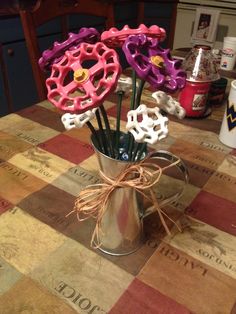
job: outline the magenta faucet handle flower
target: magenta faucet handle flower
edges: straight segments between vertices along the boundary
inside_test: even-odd
[[[72,32],[68,34],[68,39],[63,42],[60,43],[55,41],[53,47],[44,51],[41,58],[39,60],[39,65],[42,70],[46,71],[51,70],[51,68],[54,63],[58,63],[63,57],[66,51],[69,50],[73,50],[78,48],[80,44],[84,42],[87,43],[95,43],[100,40],[100,35],[98,31],[94,28],[87,28],[83,27],[85,28],[81,28],[77,34]]]
[[[118,30],[118,29],[114,27],[109,29],[108,31],[104,31],[101,36],[101,39],[107,46],[112,47],[121,47],[124,43],[127,38],[131,35],[145,34],[147,37],[152,38],[156,38],[160,39],[158,40],[163,42],[166,37],[166,33],[164,29],[157,26],[158,25],[153,25],[149,27],[145,26],[144,24],[140,24],[138,28],[136,29],[132,29],[127,25],[124,26],[122,30]]]
[[[46,81],[46,84],[48,92],[48,100],[58,108],[64,111],[72,113],[82,113],[90,109],[95,108],[101,105],[109,93],[111,93],[115,89],[121,70],[117,54],[114,50],[109,48],[99,41],[98,43],[93,44],[82,43],[78,49],[66,52],[62,60],[53,65],[51,75]]]
[[[159,39],[150,38],[143,34],[139,35],[132,35],[127,38],[122,48],[126,56],[128,62],[136,72],[139,77],[143,80],[146,80],[155,89],[161,89],[172,92],[184,87],[185,83],[186,75],[184,71],[180,69],[180,65],[179,60],[173,60],[170,55],[170,49],[164,49],[159,46]],[[148,54],[142,54],[144,49]]]
[[[136,142],[141,143],[147,143],[154,144],[158,141],[166,137],[168,133],[168,118],[162,116],[160,112],[158,107],[152,108],[148,108],[146,105],[142,104],[135,110],[130,110],[127,115],[127,119],[126,129],[133,135]]]

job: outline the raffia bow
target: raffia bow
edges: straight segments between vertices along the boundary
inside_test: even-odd
[[[78,220],[82,221],[92,217],[96,219],[96,225],[91,240],[91,246],[97,248],[102,244],[99,239],[99,233],[102,232],[101,225],[102,218],[106,211],[106,204],[111,193],[117,188],[132,187],[152,203],[152,205],[157,211],[167,234],[170,235],[171,233],[166,223],[164,216],[176,225],[179,231],[182,231],[179,225],[162,210],[159,205],[152,187],[158,182],[162,174],[165,170],[178,164],[180,160],[178,160],[165,167],[161,168],[159,165],[151,163],[145,159],[136,164],[130,165],[119,175],[114,180],[108,177],[100,170],[100,176],[105,182],[87,186],[86,189],[80,192],[77,198],[73,209],[67,216],[71,215],[72,213],[76,212]],[[149,196],[144,191],[149,193]]]

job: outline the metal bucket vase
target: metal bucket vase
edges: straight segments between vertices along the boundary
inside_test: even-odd
[[[152,213],[154,211],[149,209],[144,209],[143,202],[143,196],[133,188],[129,187],[124,187],[120,188],[116,188],[110,195],[106,204],[106,210],[102,218],[101,225],[101,229],[99,233],[99,243],[101,243],[99,250],[111,255],[121,256],[130,254],[136,251],[144,243],[143,218]],[[100,169],[106,176],[114,180],[116,177],[130,165],[136,163],[114,159],[105,155],[98,150],[96,141],[92,135],[91,140],[99,163]],[[182,189],[167,198],[160,201],[159,206],[165,205],[179,198],[182,194],[185,186],[188,181],[188,173],[186,168],[181,159],[175,166],[181,174],[184,183]],[[152,161],[163,160],[172,163],[180,159],[169,152],[159,151],[150,153],[148,162]]]

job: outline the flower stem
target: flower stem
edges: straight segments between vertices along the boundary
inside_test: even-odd
[[[132,145],[129,149],[129,155],[131,160],[133,161],[138,160],[139,157],[140,159],[143,152],[141,152],[141,156],[139,153],[139,155],[137,154],[140,148],[141,150],[142,148],[142,144],[136,144],[135,149],[134,151],[134,140],[131,140],[132,143],[130,144]],[[132,109],[137,109],[140,104],[142,92],[145,84],[145,80],[141,80],[139,85],[138,87],[136,100],[133,105],[135,107]],[[145,146],[146,148],[146,145]]]
[[[131,99],[130,110],[133,110],[135,107],[136,91],[136,73],[133,69],[132,76],[132,95]]]
[[[135,146],[135,148],[132,155],[131,161],[139,160],[135,157],[138,157],[138,152],[140,148],[140,143],[136,143]]]
[[[147,144],[145,143],[141,143],[141,146],[138,152],[137,159],[138,160],[140,160],[143,154],[146,150],[147,148]]]
[[[136,92],[136,73],[133,69],[132,74],[132,94],[130,106],[130,110],[134,110],[135,108]],[[132,151],[133,149],[134,139],[132,134],[131,133],[128,139],[128,152],[129,160],[131,160]]]
[[[135,108],[136,109],[140,104],[142,92],[145,84],[145,80],[141,80],[138,88],[136,101]]]
[[[124,93],[123,91],[119,91],[118,94],[118,100],[117,111],[116,128],[116,145],[115,145],[117,153],[118,159],[119,157],[119,147],[120,131],[120,127],[121,111],[122,101]]]
[[[103,105],[102,105],[98,108],[100,108],[102,114],[106,129],[107,137],[108,141],[108,145],[110,149],[110,157],[114,158],[115,156],[114,149],[112,141],[112,137],[109,121],[107,115],[107,114]]]
[[[103,150],[105,154],[109,156],[109,154],[107,148],[106,138],[103,128],[101,118],[98,110],[97,109],[95,113],[99,129],[99,136],[101,136],[101,141],[103,146]]]
[[[103,153],[104,153],[104,150],[102,146],[101,140],[92,124],[91,123],[89,120],[87,123],[86,121],[86,124],[90,130],[92,134],[98,145],[98,149]]]

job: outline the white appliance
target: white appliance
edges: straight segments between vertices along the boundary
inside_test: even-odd
[[[214,42],[213,48],[222,48],[223,42],[224,37],[229,36],[236,36],[236,0],[180,0],[177,9],[177,13],[175,33],[174,40],[173,49],[191,47],[193,46],[191,39],[194,27],[194,23],[196,14],[196,9],[200,7],[200,6],[205,8],[212,9],[220,10],[220,14],[217,27],[216,34],[216,39]]]

